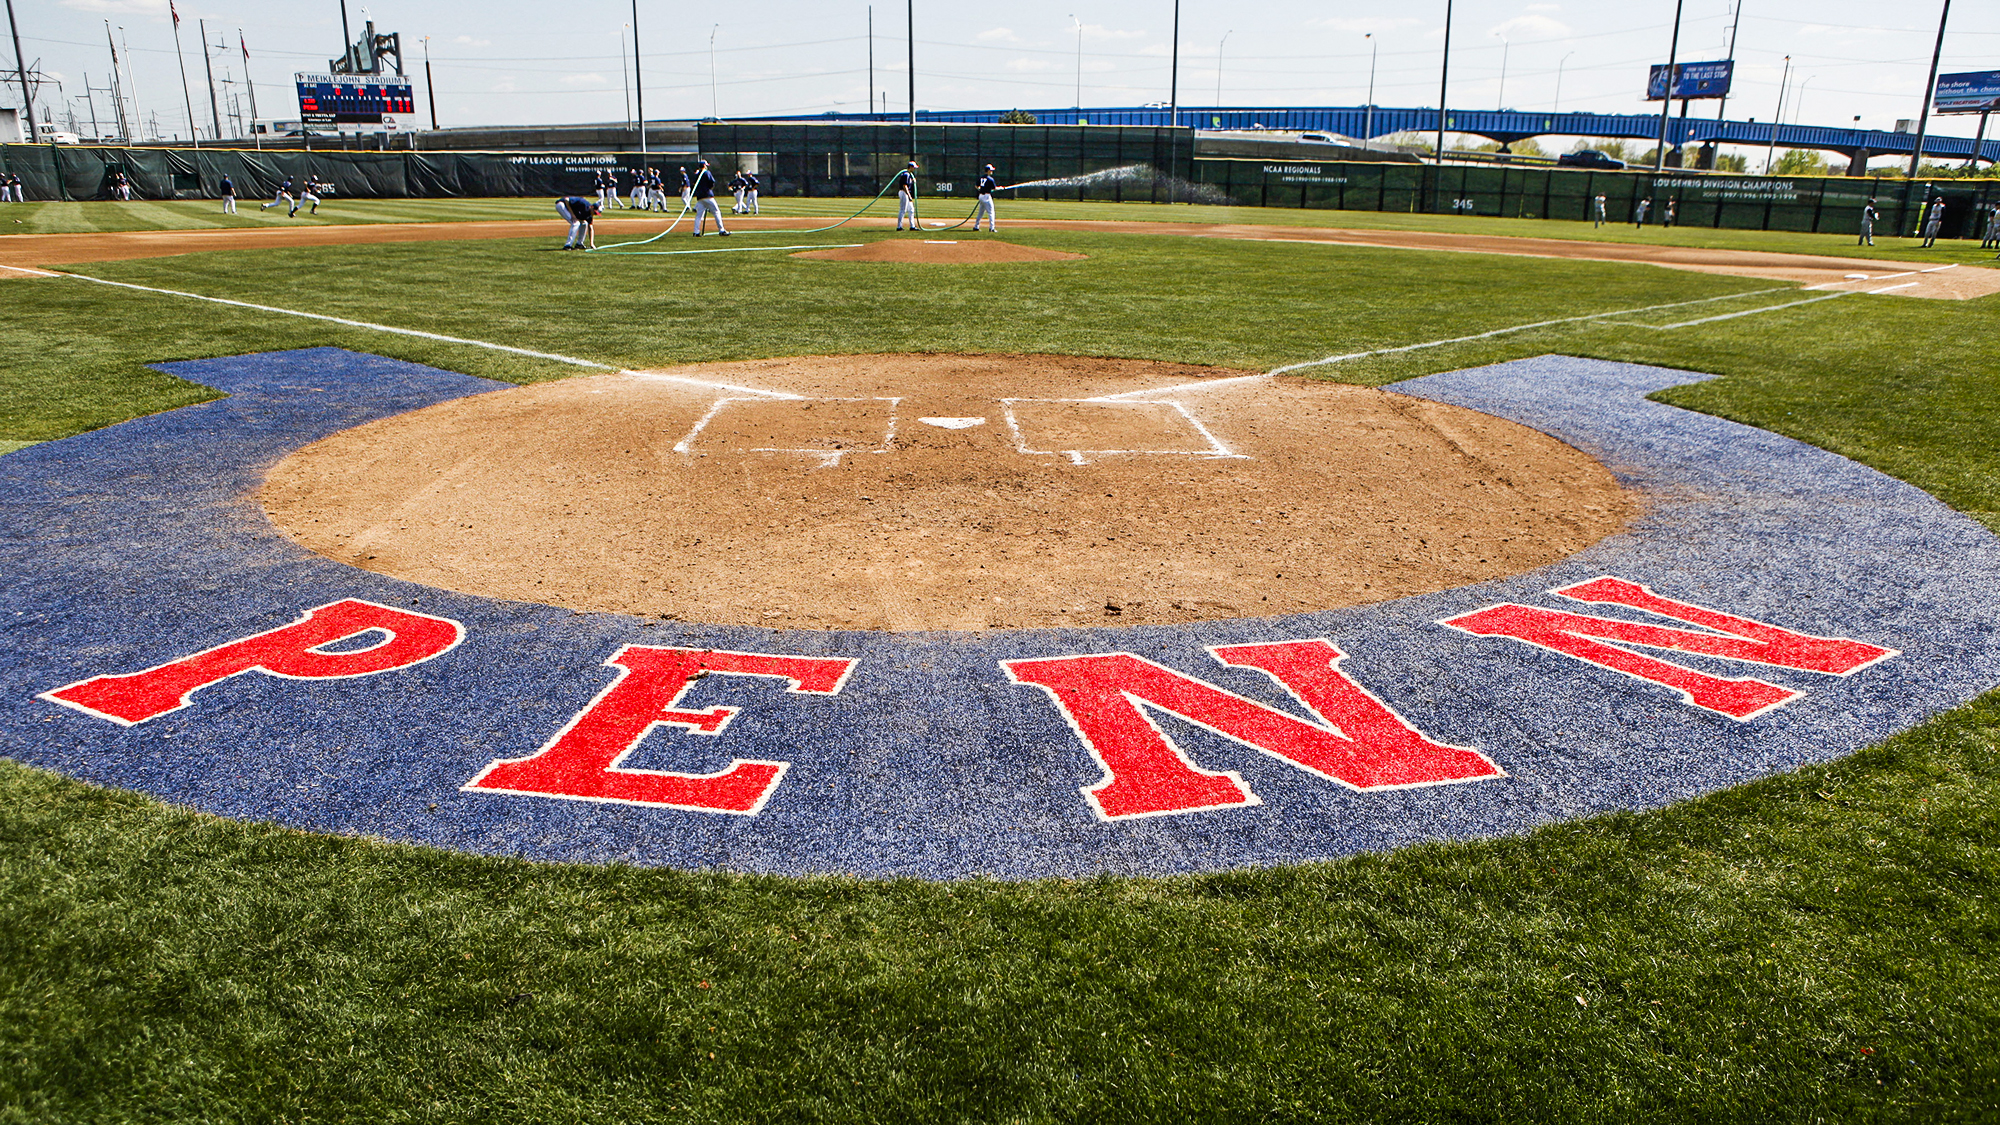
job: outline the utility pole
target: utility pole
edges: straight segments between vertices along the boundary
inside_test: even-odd
[[[120,43],[124,49],[125,71],[125,87],[132,106],[132,119],[136,132],[143,132],[136,90],[136,81],[133,75],[132,63],[133,57],[124,29],[121,24],[118,29]],[[135,135],[132,139],[138,139]]]
[[[1076,25],[1077,35],[1076,65],[1075,72],[1075,98],[1074,105],[1076,109],[1081,110],[1081,68],[1083,37],[1083,26],[1078,18],[1072,14],[1071,18]]]
[[[185,61],[179,34],[180,18],[170,0],[170,13],[176,45],[176,52],[183,84],[184,102],[186,106],[193,148],[199,148],[198,128],[192,105],[185,69]]]
[[[199,20],[198,29],[201,35],[204,49],[204,60],[211,103],[212,114],[215,131],[214,135],[218,143],[222,138],[221,117],[216,93],[210,56],[210,46],[205,37],[205,20]]]
[[[1784,61],[1784,68],[1781,78],[1781,86],[1776,111],[1770,128],[1769,141],[1767,148],[1767,161],[1764,174],[1769,175],[1773,167],[1776,131],[1781,123],[1786,94],[1789,84],[1790,56],[1786,55]]]
[[[118,53],[108,20],[104,22],[110,58],[112,62],[111,95],[120,136],[128,142],[133,138],[125,111]]]
[[[1373,39],[1372,33],[1366,33],[1364,36],[1371,44],[1371,61],[1363,141],[1372,140],[1376,65],[1379,47],[1379,42]]]
[[[93,139],[102,135],[100,126],[95,112],[93,92],[89,84],[86,71],[84,75],[86,104],[92,123],[92,135]]]
[[[1740,26],[1741,0],[1736,0],[1733,6],[1732,22],[1730,30],[1729,46],[1727,54],[1731,64],[1731,82],[1733,86],[1733,69],[1738,27]],[[1717,121],[1724,119],[1728,94],[1726,89],[1724,93],[1718,101],[1718,110]]]
[[[19,33],[13,6],[13,0],[6,0],[11,33],[17,60],[17,70],[23,95],[24,110],[31,141],[40,140],[33,112],[33,95],[28,82],[24,56],[21,49]]]
[[[908,0],[907,5],[908,37],[908,83],[909,111],[908,115],[910,156],[913,160],[916,156],[915,145],[916,105],[915,98],[914,39],[914,0]]]
[[[1448,87],[1449,49],[1452,16],[1452,0],[1447,0],[1443,49],[1441,66],[1440,87],[1435,162],[1441,168],[1444,160],[1445,152],[1444,136],[1446,121],[1446,99]]]
[[[643,169],[647,162],[647,146],[646,123],[643,105],[643,75],[641,67],[640,37],[637,0],[632,0],[633,58],[633,69],[638,129],[642,165]]]
[[[1681,22],[1683,0],[1676,0],[1676,11],[1670,43],[1670,53],[1665,75],[1665,85],[1662,98],[1662,109],[1656,149],[1655,174],[1663,170],[1676,75],[1678,39]]]
[[[426,86],[433,131],[439,129],[435,98],[435,87],[428,48],[430,37],[426,36],[424,40]],[[629,76],[628,78],[628,93],[629,91]]]
[[[1950,0],[1944,0],[1938,28],[1938,33],[1929,75],[1924,91],[1923,107],[1918,120],[1918,128],[1907,178],[1914,179],[1918,176],[1923,144],[1927,129],[1927,120],[1932,102],[1950,4]]]
[[[624,95],[624,110],[627,116],[628,126],[632,124],[631,83],[631,73],[628,61],[625,43],[625,34],[631,25],[622,23],[620,31],[621,73]],[[428,83],[429,77],[428,35],[424,39],[426,58],[426,74]],[[434,108],[433,109],[433,128],[436,128]],[[432,102],[434,107],[434,96]]]
[[[251,111],[252,131],[254,136],[255,122],[258,117],[254,80],[250,74],[247,41],[241,28],[239,28],[239,44],[246,72],[246,83],[249,93]]]
[[[868,92],[867,96],[868,112],[871,116],[875,111],[876,99],[874,42],[872,15],[872,4],[867,9],[868,69]]]
[[[1171,52],[1170,77],[1170,127],[1178,128],[1178,61],[1180,0],[1175,0],[1173,22],[1173,40]]]
[[[715,41],[716,35],[719,30],[719,23],[712,25],[709,47],[709,58],[711,65],[711,118],[719,122],[719,99],[717,94],[715,52]]]

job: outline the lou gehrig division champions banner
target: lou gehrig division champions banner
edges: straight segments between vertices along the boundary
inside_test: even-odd
[[[1177,625],[944,633],[790,631],[641,620],[454,593],[362,571],[306,552],[271,526],[253,496],[265,470],[294,448],[357,424],[502,386],[378,357],[321,349],[163,366],[231,396],[0,457],[9,635],[0,706],[10,757],[224,815],[494,854],[779,872],[925,876],[1159,873],[1302,861],[1421,841],[1491,835],[1612,809],[1644,809],[1853,751],[2000,684],[2000,539],[1921,492],[1826,451],[1644,398],[1697,375],[1637,366],[1551,357],[1418,379],[1390,389],[1519,421],[1595,455],[1647,501],[1635,525],[1555,565],[1497,581],[1338,611]]]

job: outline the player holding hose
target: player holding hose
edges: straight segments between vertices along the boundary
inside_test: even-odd
[[[910,161],[894,180],[898,196],[899,207],[896,230],[903,230],[905,219],[910,223],[909,229],[914,231],[919,229],[915,200],[916,194],[916,173],[918,166],[915,161]]]
[[[982,218],[986,221],[989,232],[997,232],[997,223],[995,219],[994,193],[1000,189],[995,176],[994,165],[986,164],[977,186],[977,204],[973,224],[973,231],[978,232]]]

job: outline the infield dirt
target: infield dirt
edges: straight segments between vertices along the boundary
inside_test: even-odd
[[[273,521],[306,547],[345,563],[467,593],[654,617],[781,628],[908,630],[1159,623],[1277,615],[1367,603],[1509,575],[1561,559],[1625,526],[1638,504],[1597,461],[1532,429],[1475,412],[1366,388],[1164,363],[1054,356],[870,355],[776,359],[584,378],[474,396],[352,429],[306,447],[274,467],[260,496]]]

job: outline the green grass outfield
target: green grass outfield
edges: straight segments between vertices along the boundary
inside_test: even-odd
[[[543,866],[236,824],[0,762],[0,1122],[192,1121],[543,1122],[762,1121],[1700,1121],[1992,1120],[2000,1093],[2000,692],[1855,756],[1648,814],[1599,817],[1508,839],[1417,848],[1320,865],[1186,878],[932,884]],[[1008,240],[1087,252],[1087,261],[962,268],[813,262],[757,252],[641,258],[550,253],[554,239],[224,253],[68,267],[98,276],[631,365],[821,352],[953,350],[1074,352],[1260,368],[1567,317],[1767,289],[1768,283],[1636,266],[1439,253],[1020,230]],[[1908,479],[2000,530],[1999,298],[1954,303],[1856,295],[1668,332],[1586,321],[1330,366],[1322,375],[1369,384],[1548,352],[1680,366],[1723,376],[1661,397],[1801,438]],[[212,396],[146,363],[331,343],[518,382],[576,373],[542,360],[62,279],[0,282],[0,441],[42,441]],[[1699,307],[1748,308],[1797,298],[1781,293]],[[1310,212],[1235,212],[1230,220],[1281,221]]]
[[[1615,222],[1599,227],[1584,221],[1507,218],[1369,211],[1003,200],[999,212],[1006,219],[1086,219],[1211,224],[1234,223],[1375,230],[1401,230],[1768,251],[1945,264],[2000,265],[1972,239],[1950,240],[1925,251],[1920,239],[1881,234],[1875,247],[1861,247],[1848,235],[1652,226],[1642,229]],[[222,216],[215,201],[38,202],[0,207],[0,234],[184,230],[429,222],[548,220],[551,230],[561,231],[549,197],[452,199],[328,200],[317,215],[305,211],[295,218],[278,209],[263,211],[258,200],[241,200],[237,216]],[[864,198],[765,198],[761,201],[763,215],[842,218],[869,203]],[[939,196],[920,200],[926,222],[957,221],[971,212],[964,199]],[[614,209],[600,223],[600,242],[612,242],[625,222],[658,215]],[[869,213],[885,219],[894,215],[893,204],[877,202]]]

